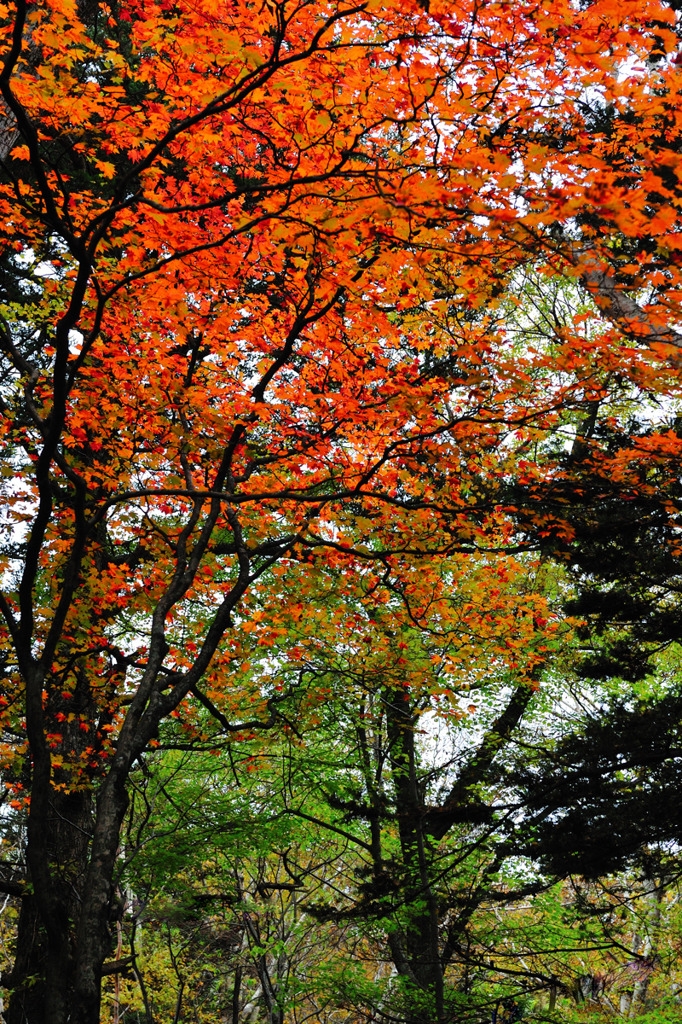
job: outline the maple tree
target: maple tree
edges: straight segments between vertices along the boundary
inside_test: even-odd
[[[7,535],[2,550],[3,721],[9,803],[26,810],[26,873],[6,871],[3,888],[21,901],[9,1021],[98,1021],[101,979],[111,948],[112,883],[131,767],[156,742],[163,719],[177,713],[192,730],[192,705],[209,709],[227,732],[247,732],[276,723],[281,693],[252,676],[243,695],[234,665],[252,642],[270,647],[288,628],[277,598],[278,582],[299,565],[368,571],[408,595],[412,575],[451,558],[529,546],[499,486],[514,476],[525,489],[524,529],[537,539],[571,537],[560,511],[537,500],[550,482],[569,477],[550,445],[561,420],[617,393],[624,380],[640,393],[675,394],[680,237],[677,229],[680,72],[674,10],[659,2],[429,3],[124,3],[108,6],[18,2],[0,5],[5,41],[0,87],[4,108],[0,194],[3,495]],[[520,270],[532,263],[580,282],[597,307],[556,329],[549,345],[518,347],[495,319]],[[642,462],[679,453],[679,440],[659,431],[636,455]],[[266,623],[254,586],[273,588]],[[413,613],[425,624],[429,608],[417,599]],[[243,696],[253,710],[238,718]]]
[[[589,963],[598,989],[605,978],[623,992],[636,965],[649,969],[636,941],[620,934],[620,912],[637,907],[632,878],[579,883],[575,871],[601,876],[623,853],[615,806],[633,788],[625,761],[612,755],[612,744],[622,754],[627,727],[615,730],[611,715],[583,724],[583,735],[548,749],[552,733],[580,725],[575,709],[566,723],[555,708],[577,692],[593,703],[599,700],[596,684],[576,690],[576,682],[552,671],[549,692],[537,691],[529,703],[514,694],[503,731],[498,717],[510,680],[482,653],[478,680],[471,653],[455,651],[467,628],[461,623],[440,641],[454,664],[432,680],[435,633],[417,636],[384,607],[368,606],[376,619],[359,629],[355,610],[347,632],[307,621],[291,628],[304,658],[276,669],[279,680],[302,673],[306,681],[293,690],[281,713],[297,727],[271,741],[226,742],[214,733],[190,749],[170,723],[162,732],[156,767],[144,766],[145,801],[139,803],[125,840],[135,902],[121,924],[134,949],[151,1005],[167,1005],[184,994],[173,977],[164,984],[164,928],[171,932],[186,983],[184,1000],[202,1009],[212,994],[239,1019],[261,1010],[267,1020],[304,1019],[308,1012],[332,1021],[343,1006],[352,1020],[375,1016],[410,1021],[432,1021],[438,997],[444,1001],[444,1019],[485,1019],[497,1005],[541,1006],[579,999]],[[674,788],[665,804],[655,799],[656,776],[639,788],[622,814],[641,845],[675,833]],[[631,715],[641,757],[649,741],[654,758],[669,755],[670,700],[650,723]],[[545,828],[547,794],[575,815],[591,785],[598,761],[601,807],[571,830],[559,819]],[[545,779],[523,795],[508,766],[517,760],[526,768],[545,768]],[[442,701],[443,691],[465,672],[471,688]],[[657,896],[676,874],[674,859],[667,869],[657,865]],[[238,951],[258,936],[258,963]],[[192,979],[191,962],[203,956],[203,981]],[[573,875],[570,885],[551,886],[553,876]],[[440,715],[439,743],[428,719]],[[543,858],[542,874],[525,858]],[[553,850],[570,863],[546,861]],[[651,848],[638,860],[656,864]],[[594,892],[592,910],[580,894]],[[663,683],[659,677],[649,683],[652,694]],[[656,991],[667,990],[656,970]],[[604,805],[611,819],[602,825]],[[130,860],[136,843],[142,854]]]

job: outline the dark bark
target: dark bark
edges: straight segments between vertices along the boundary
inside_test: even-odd
[[[428,835],[435,840],[441,840],[455,824],[463,822],[488,821],[492,819],[492,809],[473,792],[473,788],[486,780],[497,756],[521,721],[530,703],[534,690],[525,680],[518,685],[504,709],[484,735],[476,751],[458,775],[457,781],[443,802],[437,807],[431,807],[426,814],[424,826]],[[535,670],[538,679],[541,671],[540,667]]]
[[[34,890],[23,896],[18,923],[15,964],[12,972],[13,988],[8,1009],[7,1024],[42,1024],[47,1020],[57,1023],[68,1019],[68,984],[76,951],[73,942],[74,923],[78,920],[92,819],[91,797],[87,790],[68,794],[53,793],[48,805],[48,813],[38,834],[32,837],[33,848],[30,852],[28,881]],[[40,859],[51,868],[49,901],[33,881],[30,865]]]
[[[31,770],[31,802],[27,826],[27,892],[22,901],[17,932],[17,949],[7,1024],[99,1024],[101,978],[111,947],[109,916],[113,893],[112,886],[120,829],[127,805],[124,773],[112,771],[102,784],[95,803],[94,793],[98,782],[78,773],[83,770],[82,757],[96,741],[97,706],[85,669],[75,667],[73,691],[67,698],[58,687],[43,701],[41,673],[33,670],[27,689],[27,726],[33,758]],[[63,767],[53,761],[52,746],[69,759]]]
[[[114,875],[121,828],[128,804],[128,798],[125,785],[127,775],[115,773],[107,779],[98,797],[95,830],[83,892],[84,896],[77,931],[77,954],[74,973],[73,1008],[69,1020],[76,1024],[100,1024],[101,980],[105,961],[111,950],[109,917],[114,895]]]
[[[444,1021],[444,982],[439,950],[439,921],[437,903],[430,882],[430,866],[426,847],[424,803],[417,772],[415,741],[416,717],[412,709],[408,691],[396,688],[385,691],[385,702],[390,763],[392,771],[402,860],[405,873],[404,900],[408,916],[402,939],[402,970],[415,987],[415,1007],[406,1009],[405,1024],[422,1024],[426,1021],[439,1022]]]

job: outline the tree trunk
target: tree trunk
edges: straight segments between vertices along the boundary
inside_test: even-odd
[[[35,837],[29,839],[34,848],[28,852],[29,868],[27,878],[31,889],[35,884],[30,869],[31,862],[40,859],[49,864],[52,889],[50,894],[51,920],[45,921],[40,899],[31,890],[22,900],[18,924],[15,963],[12,974],[14,983],[7,1014],[7,1024],[43,1024],[47,1019],[52,1024],[68,1019],[68,992],[75,952],[75,929],[79,915],[92,821],[91,794],[85,790],[69,794],[53,793],[49,806],[49,814],[40,831],[38,850]]]
[[[642,958],[639,975],[635,982],[629,1007],[628,1017],[632,1018],[638,1013],[646,1011],[647,996],[656,957],[656,947],[661,918],[663,885],[657,885],[653,877],[648,876],[646,880],[652,886],[644,898],[645,932],[640,954]]]
[[[405,871],[405,887],[404,894],[407,922],[401,938],[403,963],[409,968],[409,978],[416,987],[414,1006],[408,1007],[405,1018],[406,1024],[440,1024],[444,1019],[444,996],[443,973],[439,949],[439,924],[436,900],[431,887],[424,831],[425,811],[423,796],[420,792],[415,753],[415,732],[416,718],[411,708],[408,693],[401,689],[386,689],[385,696],[388,738],[402,859]]]
[[[18,924],[16,956],[6,1024],[99,1024],[102,967],[113,946],[110,923],[114,873],[121,825],[127,808],[127,765],[111,769],[100,786],[94,815],[93,780],[78,777],[94,739],[98,715],[85,674],[77,675],[77,683],[65,706],[63,694],[48,700],[38,727],[30,726],[32,762],[32,796],[27,827],[26,861],[29,890],[22,902]],[[42,681],[37,676],[27,687],[42,693]],[[63,756],[63,763],[55,760],[51,745]]]

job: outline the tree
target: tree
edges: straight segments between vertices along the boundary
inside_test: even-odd
[[[496,1005],[537,1007],[543,992],[563,1006],[585,989],[591,999],[611,1000],[613,985],[623,991],[649,956],[619,925],[621,909],[637,907],[634,881],[601,879],[621,851],[614,812],[603,830],[600,809],[612,807],[614,790],[603,768],[611,758],[607,727],[588,729],[572,764],[561,742],[553,754],[552,795],[563,778],[573,811],[583,803],[583,780],[589,784],[591,762],[599,758],[600,808],[568,836],[561,820],[548,829],[565,861],[550,859],[540,819],[531,833],[520,825],[518,798],[510,790],[509,763],[515,756],[539,765],[558,724],[549,709],[577,690],[560,682],[560,668],[551,672],[551,693],[509,690],[510,674],[500,659],[510,629],[519,630],[520,582],[511,577],[478,666],[466,648],[468,630],[481,629],[471,597],[482,619],[496,605],[481,573],[451,596],[450,623],[444,597],[430,618],[442,631],[417,632],[377,593],[362,593],[367,580],[356,579],[354,593],[340,574],[326,573],[328,583],[314,605],[319,614],[293,621],[256,675],[271,671],[291,696],[280,711],[298,730],[264,745],[261,739],[225,745],[205,722],[204,756],[197,741],[179,763],[172,754],[148,776],[147,805],[154,810],[151,826],[131,829],[143,849],[129,884],[145,917],[136,944],[144,943],[148,1000],[175,999],[176,981],[160,983],[170,969],[163,941],[145,941],[145,934],[173,937],[186,1000],[198,1015],[203,986],[192,978],[190,963],[203,955],[203,979],[235,976],[242,969],[240,1007],[256,1011],[264,989],[277,986],[278,1000],[264,1015],[269,1021],[281,1005],[294,1021],[311,1010],[322,1022],[344,1005],[352,1019],[434,1020],[439,992],[444,1019],[488,1019]],[[228,930],[240,932],[243,914],[251,915],[268,984],[256,984],[253,963],[224,948],[206,949],[206,940]],[[651,787],[645,786],[623,815],[640,842],[657,838],[652,819],[670,834],[676,819],[662,814],[660,801],[645,815]],[[598,877],[596,884],[552,885],[552,879],[583,870]],[[645,734],[648,741],[669,729],[670,717],[662,706]],[[164,730],[160,749],[187,746],[184,733]],[[279,590],[291,608],[298,581],[289,577]],[[630,790],[621,758],[614,769],[626,794]],[[326,984],[307,968],[311,956],[321,964]],[[222,982],[222,1006],[234,1005],[229,982]],[[539,795],[532,791],[523,803],[532,816]],[[432,717],[440,715],[441,744],[436,745]],[[657,900],[667,873],[657,866]],[[643,721],[633,722],[643,751]],[[542,875],[527,859],[543,857]],[[387,958],[394,961],[394,975],[381,968]],[[584,696],[594,699],[597,688],[589,683]],[[469,689],[455,689],[466,673]],[[442,743],[446,725],[451,748]],[[467,620],[457,617],[469,603]]]
[[[639,407],[637,420],[628,412],[622,425],[596,402],[588,426],[566,459],[572,497],[564,516],[571,526],[571,543],[549,541],[558,557],[566,564],[571,588],[564,596],[564,607],[576,624],[572,669],[593,689],[590,703],[575,708],[572,720],[537,759],[529,755],[510,776],[510,784],[520,786],[519,803],[534,821],[531,841],[536,854],[558,874],[578,873],[593,879],[647,858],[651,843],[678,841],[679,827],[675,794],[679,787],[679,736],[680,547],[679,424],[669,409]],[[560,482],[553,497],[556,507],[566,504],[568,492]]]
[[[119,877],[119,889],[127,895],[120,922],[120,955],[131,976],[122,986],[107,985],[109,1005],[138,1007],[152,1019],[192,1014],[193,1020],[211,1022],[226,1019],[236,1022],[325,1019],[325,975],[348,950],[343,929],[325,931],[301,910],[301,899],[338,880],[343,854],[308,825],[283,812],[277,790],[281,784],[280,753],[275,744],[255,740],[208,752],[161,749],[145,760],[144,769],[136,771]],[[163,746],[173,747],[170,729]],[[102,1020],[110,1021],[105,1003]]]
[[[679,75],[673,13],[665,4],[597,1],[580,9],[562,1],[510,10],[493,4],[339,3],[76,5],[55,0],[33,7],[20,0],[0,10],[8,41],[0,78],[6,143],[0,196],[3,495],[7,509],[1,610],[9,796],[26,810],[26,871],[10,872],[2,886],[21,902],[9,1021],[97,1022],[101,979],[112,944],[113,877],[131,770],[169,715],[198,701],[228,731],[264,729],[277,721],[279,691],[252,685],[253,713],[235,722],[240,635],[248,636],[253,586],[303,561],[397,576],[407,562],[517,545],[515,527],[486,484],[522,465],[518,456],[554,429],[558,413],[602,396],[611,373],[664,389],[676,313],[677,237],[667,205],[676,201]],[[568,336],[555,352],[513,349],[491,318],[516,269],[540,255],[551,270],[575,275],[635,343],[626,347],[612,330],[571,357]],[[584,94],[596,89],[605,104],[630,111],[603,130],[582,107]],[[653,242],[624,259],[610,250],[609,233],[635,238],[644,219]],[[620,292],[625,287],[655,289],[647,306]],[[529,461],[530,472],[551,477],[554,463],[543,458]],[[648,63],[624,82],[621,70],[638,56]],[[541,508],[533,516],[538,535],[551,528]],[[654,153],[664,179],[646,164]]]

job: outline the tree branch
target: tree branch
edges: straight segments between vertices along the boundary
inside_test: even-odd
[[[666,325],[659,323],[627,294],[625,288],[616,281],[615,272],[598,254],[591,244],[574,246],[572,254],[575,264],[580,271],[580,280],[604,316],[618,326],[626,336],[650,348],[654,344],[670,346],[677,350],[682,350],[682,334]],[[682,362],[682,355],[677,351],[669,358],[676,363]]]

